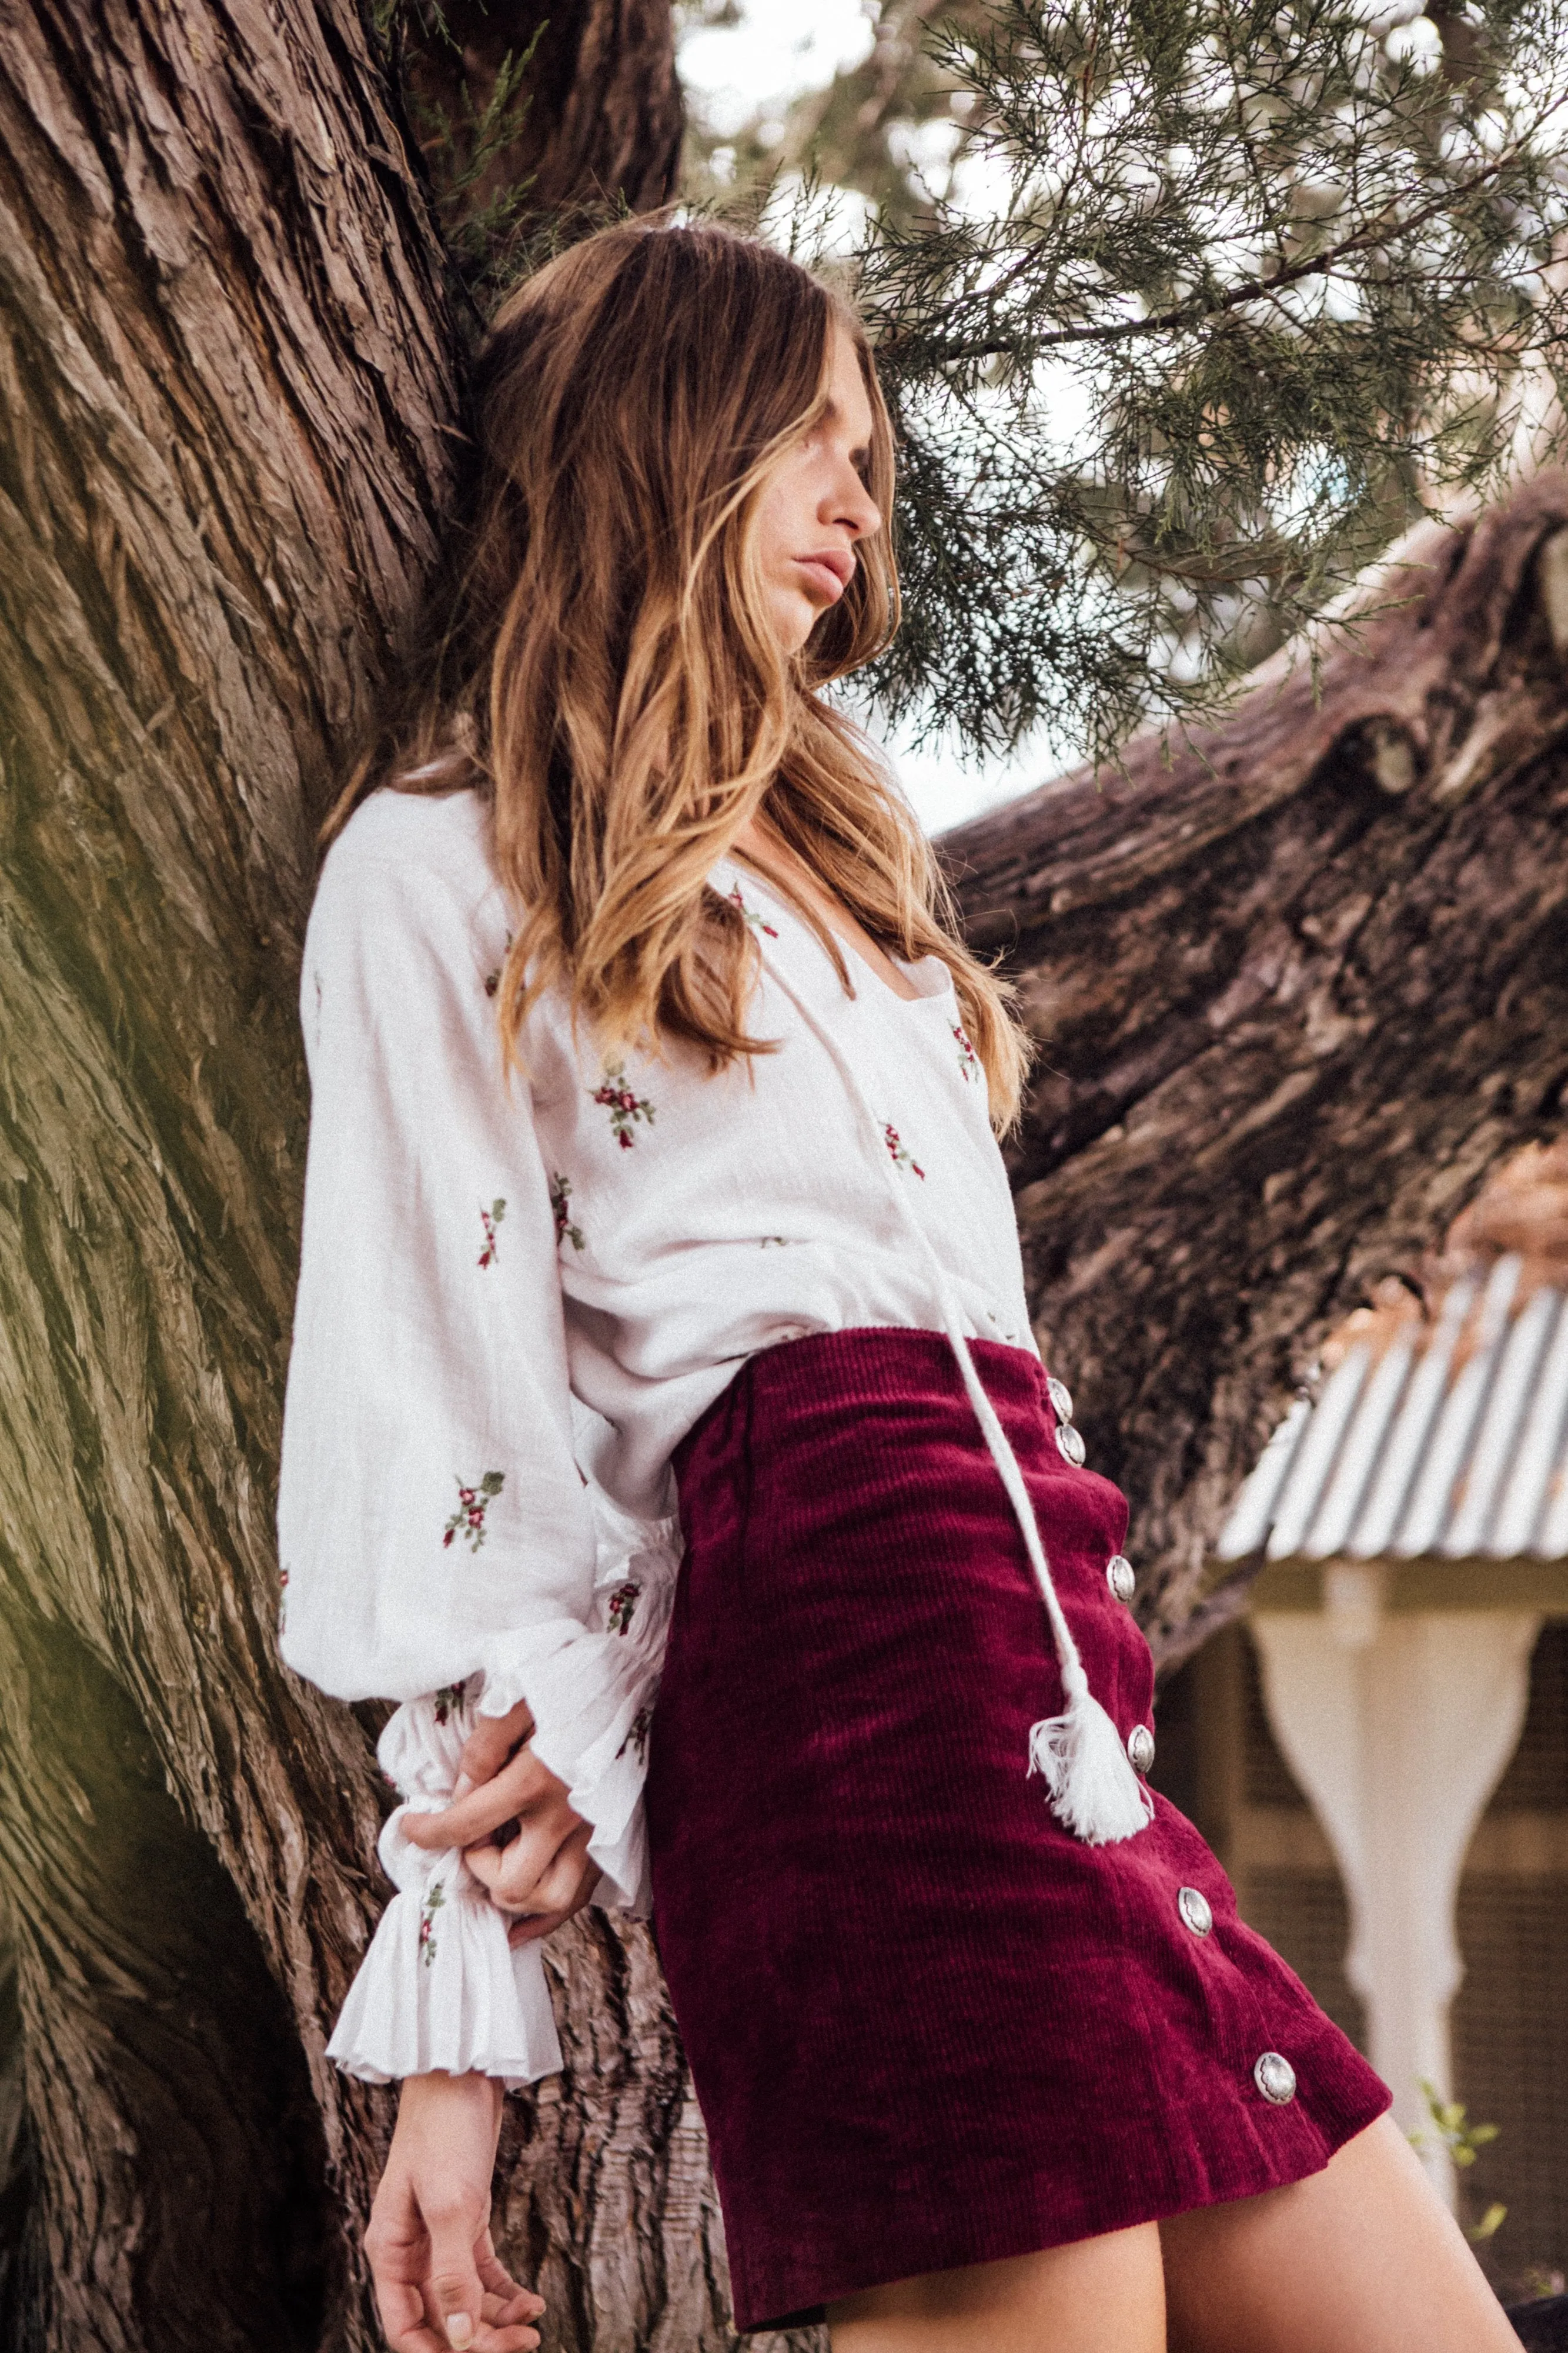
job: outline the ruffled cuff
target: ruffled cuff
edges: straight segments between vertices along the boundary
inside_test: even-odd
[[[587,1853],[604,1875],[595,1900],[645,1910],[648,1865],[641,1803],[648,1733],[679,1557],[674,1525],[635,1523],[595,1493],[599,1541],[593,1624],[560,1618],[491,1638],[483,1664],[461,1684],[404,1704],[387,1724],[377,1750],[382,1767],[405,1799],[383,1828],[378,1852],[398,1892],[385,1913],[341,2013],[327,2054],[349,2073],[377,2083],[437,2070],[496,2074],[513,2088],[559,2069],[562,2062],[540,1946],[509,1947],[506,1923],[455,1849],[430,1853],[402,1835],[407,1812],[437,1810],[449,1801],[474,1713],[498,1717],[523,1700],[534,1715],[533,1751],[566,1786],[573,1809],[595,1827]]]
[[[533,1752],[566,1786],[574,1810],[594,1826],[587,1853],[604,1875],[595,1900],[641,1914],[648,1908],[647,1842],[641,1798],[646,1777],[647,1741],[679,1567],[679,1543],[674,1521],[647,1524],[624,1514],[597,1489],[591,1491],[598,1545],[593,1625],[564,1619],[509,1632],[488,1644],[485,1667],[467,1688],[479,1714],[498,1717],[525,1701],[534,1717]]]

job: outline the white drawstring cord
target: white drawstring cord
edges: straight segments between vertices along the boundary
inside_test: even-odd
[[[1118,1842],[1141,1831],[1153,1816],[1153,1801],[1129,1760],[1119,1732],[1090,1689],[1079,1649],[1057,1594],[1031,1499],[1016,1455],[978,1374],[950,1282],[886,1145],[884,1131],[848,1059],[792,985],[770,964],[770,974],[833,1060],[871,1136],[875,1156],[885,1169],[899,1212],[914,1236],[932,1276],[944,1329],[982,1433],[1010,1502],[1043,1598],[1062,1679],[1066,1705],[1061,1715],[1036,1723],[1028,1738],[1028,1769],[1045,1778],[1053,1810],[1067,1828],[1088,1844]]]

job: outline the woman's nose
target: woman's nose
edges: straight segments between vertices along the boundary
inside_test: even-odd
[[[877,504],[853,468],[846,468],[846,480],[837,487],[837,496],[831,503],[831,512],[823,517],[848,530],[855,539],[870,535],[879,527],[882,519]]]

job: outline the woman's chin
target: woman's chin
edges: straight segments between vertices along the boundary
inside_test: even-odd
[[[828,607],[817,604],[796,590],[777,592],[771,601],[773,632],[781,651],[788,658],[800,653]]]

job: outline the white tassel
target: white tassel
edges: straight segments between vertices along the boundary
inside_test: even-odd
[[[1117,1728],[1100,1704],[1086,1687],[1070,1700],[1062,1715],[1036,1723],[1029,1736],[1029,1771],[1045,1778],[1053,1812],[1068,1831],[1089,1844],[1119,1842],[1141,1832],[1155,1813],[1152,1798],[1131,1764]]]
[[[1023,1472],[974,1365],[956,1301],[933,1244],[911,1205],[907,1185],[883,1147],[883,1129],[852,1065],[833,1035],[780,971],[769,969],[836,1065],[868,1125],[871,1155],[891,1187],[891,1195],[930,1269],[947,1335],[985,1443],[1009,1499],[1045,1604],[1067,1698],[1063,1714],[1033,1725],[1029,1740],[1029,1770],[1045,1778],[1053,1810],[1067,1829],[1088,1844],[1113,1843],[1135,1836],[1154,1818],[1154,1802],[1131,1764],[1113,1722],[1089,1691],[1080,1655],[1058,1596]]]

